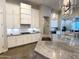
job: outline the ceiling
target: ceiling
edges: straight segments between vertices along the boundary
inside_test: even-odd
[[[56,10],[60,10],[60,6],[62,5],[63,1],[64,0],[26,0],[29,1],[35,4],[41,5],[45,5],[51,8]]]

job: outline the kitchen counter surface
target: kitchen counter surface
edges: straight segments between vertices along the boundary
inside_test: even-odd
[[[35,52],[39,53],[40,54],[49,59],[79,59],[79,44],[74,44],[77,42],[79,42],[79,40],[77,41],[76,41],[73,43],[70,42],[69,44],[64,42],[54,41],[55,42],[47,41],[42,41],[38,42],[36,48],[35,47]]]
[[[23,33],[15,35],[7,35],[7,37],[14,36],[26,35],[36,34],[40,34],[40,32],[38,33]]]

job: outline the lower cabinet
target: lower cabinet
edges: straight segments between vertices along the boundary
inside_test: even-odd
[[[36,34],[32,35],[32,41],[34,42],[38,41],[42,39],[41,36],[41,34]]]
[[[39,41],[41,38],[41,34],[27,34],[29,35],[25,35],[13,36],[8,37],[8,48],[10,48],[23,45],[35,42]]]
[[[16,36],[15,40],[16,38],[16,46],[22,45],[24,43],[23,38],[22,36]]]
[[[23,34],[23,38],[24,44],[32,43],[32,39],[31,35],[26,35],[28,36],[24,35]]]
[[[17,41],[15,37],[16,36],[11,36],[9,37],[8,38],[8,48],[13,47],[15,47],[17,43]]]

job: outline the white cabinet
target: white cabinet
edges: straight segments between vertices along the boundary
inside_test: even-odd
[[[39,41],[43,38],[41,38],[41,34],[39,33],[37,34],[32,34],[32,41],[35,42]]]
[[[14,20],[12,21],[14,21],[13,26],[13,28],[20,28],[20,15],[19,14],[15,14],[14,16]]]
[[[32,27],[39,28],[39,10],[37,9],[32,8]]]
[[[31,42],[32,40],[31,35],[23,35],[24,44],[33,43]]]
[[[16,4],[8,3],[7,1],[6,6],[6,18],[7,28],[20,28],[20,11],[19,8],[20,10],[19,6],[15,5]]]
[[[17,43],[16,37],[15,36],[11,36],[9,37],[8,38],[8,48],[15,47]]]
[[[3,38],[0,38],[0,53],[2,53],[4,49],[4,43]]]
[[[21,24],[31,24],[31,15],[27,15],[21,14]]]
[[[22,9],[21,7],[21,14],[31,15],[31,10],[29,9]]]
[[[26,4],[22,3],[20,4],[21,12],[21,24],[31,24],[31,5]]]
[[[8,48],[10,48],[23,45],[35,42],[39,41],[41,38],[41,34],[27,34],[25,35],[13,36],[8,37]]]
[[[18,46],[25,44],[24,43],[23,39],[25,38],[21,36],[16,36],[16,41],[17,39],[16,43],[17,41],[16,46]]]
[[[7,24],[7,28],[20,28],[20,19],[18,15],[17,14],[13,15],[11,14],[7,14],[6,16]]]
[[[23,9],[31,9],[31,5],[23,3],[20,3],[20,7]]]

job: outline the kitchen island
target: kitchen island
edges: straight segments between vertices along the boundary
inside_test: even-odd
[[[36,48],[35,49],[35,53],[36,51],[39,55],[40,54],[48,59],[79,59],[79,44],[74,44],[76,43],[75,41],[73,45],[73,43],[70,44],[69,42],[69,44],[65,42],[53,41],[54,42],[48,41],[39,41],[37,44]],[[79,40],[77,41],[78,43],[79,41]]]

